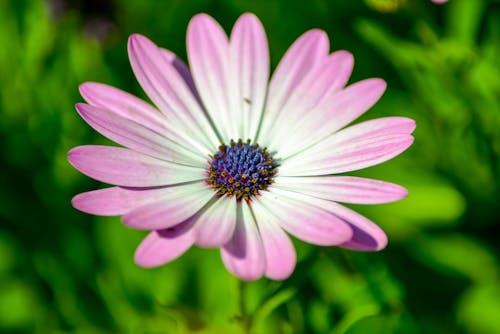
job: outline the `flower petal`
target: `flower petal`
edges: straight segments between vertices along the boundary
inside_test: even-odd
[[[105,146],[89,145],[76,147],[69,151],[68,156],[69,162],[77,169],[84,174],[99,181],[116,185],[132,187],[150,187],[176,184],[204,179],[205,169],[175,164],[153,158],[125,148]]]
[[[387,117],[361,123],[342,130],[310,148],[285,160],[280,168],[280,175],[287,176],[305,176],[333,174],[357,170],[375,165],[391,159],[404,151],[412,144],[414,139],[410,134],[415,129],[415,121],[402,117]]]
[[[184,164],[198,167],[202,167],[207,161],[198,153],[189,150],[168,138],[163,135],[164,131],[160,132],[135,121],[108,110],[86,104],[80,103],[75,107],[83,119],[97,131],[103,135],[121,145],[156,158],[174,163]]]
[[[292,117],[294,118],[307,116],[306,112],[312,109],[326,97],[331,96],[342,89],[350,78],[354,64],[354,59],[351,53],[344,51],[336,51],[325,58],[312,69],[296,88],[293,95],[288,99],[283,111],[287,118]]]
[[[172,64],[168,62],[161,50],[152,42],[144,36],[134,34],[129,39],[128,48],[130,61],[137,79],[147,94],[165,116],[169,119],[170,129],[192,146],[197,148],[201,153],[206,154],[213,152],[218,145],[219,141],[206,115],[194,96],[186,82]]]
[[[256,199],[252,204],[252,210],[256,220],[263,243],[267,266],[266,267],[265,276],[271,279],[278,280],[283,280],[289,277],[292,273],[296,264],[296,253],[293,245],[290,239],[280,226],[278,218],[270,213],[266,208],[259,204],[260,200]]]
[[[201,101],[198,93],[195,86],[192,76],[186,63],[171,51],[166,49],[160,48],[160,52],[165,60],[175,68],[187,85],[193,95],[197,100],[201,106]]]
[[[303,117],[300,122],[295,122],[296,126],[289,132],[295,134],[289,137],[288,146],[280,148],[279,155],[282,158],[286,158],[304,149],[322,141],[326,138],[347,125],[356,119],[368,110],[379,100],[386,88],[386,83],[381,79],[374,78],[361,81],[351,85],[335,94],[323,99],[321,103],[308,113],[308,117]]]
[[[269,54],[267,41],[264,29],[258,18],[254,14],[244,13],[236,22],[231,34],[230,47],[230,56],[232,68],[231,75],[231,85],[235,90],[233,98],[233,115],[237,122],[239,139],[254,138],[256,133],[264,106],[269,77]]]
[[[151,230],[158,230],[172,227],[196,215],[216,194],[206,185],[200,182],[178,187],[173,191],[167,193],[157,201],[153,203],[143,205],[129,212],[122,217],[122,222],[127,226],[138,229]]]
[[[191,70],[193,77],[195,83],[204,105],[211,118],[215,123],[219,132],[222,137],[222,141],[227,142],[231,139],[238,138],[237,126],[233,118],[234,110],[230,110],[232,106],[230,98],[235,95],[234,92],[236,88],[231,86],[229,69],[230,65],[229,50],[229,43],[226,34],[217,22],[212,18],[205,14],[198,14],[192,18],[188,26],[187,39],[187,51]]]
[[[386,235],[382,229],[374,223],[365,217],[339,204],[332,202],[331,209],[337,215],[346,221],[353,228],[353,237],[347,242],[339,246],[346,248],[361,251],[377,251],[386,247],[388,241]]]
[[[294,236],[308,243],[325,246],[339,245],[351,239],[352,235],[352,229],[346,223],[323,208],[312,203],[314,201],[309,201],[309,197],[304,197],[292,192],[287,192],[271,186],[268,191],[264,191],[258,201],[254,201],[256,206],[260,204],[268,210],[268,212],[276,216],[281,227]]]
[[[270,81],[267,102],[265,108],[265,114],[262,119],[262,126],[258,135],[258,142],[267,147],[271,147],[273,136],[272,130],[275,128],[276,121],[288,99],[295,94],[295,91],[305,77],[328,56],[329,46],[328,38],[325,32],[317,29],[313,29],[305,33],[296,40],[286,53],[280,62]]]
[[[244,280],[249,281],[258,279],[264,275],[266,268],[266,259],[262,242],[260,235],[247,203],[243,201],[238,203],[237,210],[237,216],[236,227],[232,238],[221,250],[221,256],[224,264],[228,270],[233,274]]]
[[[275,180],[274,186],[281,189],[297,192],[311,196],[334,201],[357,204],[378,204],[396,201],[406,197],[408,193],[406,189],[396,184],[366,178],[346,176],[292,177],[277,176]]]
[[[95,215],[110,216],[114,216],[123,215],[140,206],[150,203],[155,202],[169,194],[177,192],[180,188],[188,185],[180,185],[178,186],[151,188],[135,188],[113,187],[86,192],[76,195],[72,200],[72,205],[77,209],[84,212]]]
[[[136,250],[134,257],[135,262],[140,266],[148,268],[160,266],[174,260],[186,252],[194,243],[194,237],[191,231],[192,224],[187,222],[166,230],[152,231],[141,243]]]
[[[314,67],[300,83],[294,91],[293,95],[288,99],[281,112],[276,119],[275,124],[280,125],[273,128],[272,145],[279,149],[280,152],[295,148],[298,142],[307,142],[311,136],[310,132],[301,136],[301,132],[294,131],[304,119],[316,116],[318,105],[322,105],[324,100],[334,95],[345,86],[351,74],[354,64],[354,58],[348,51],[337,51],[322,60],[321,63]]]
[[[387,237],[381,228],[363,216],[341,205],[332,201],[317,198],[306,195],[279,189],[273,189],[273,192],[289,201],[294,200],[306,202],[311,206],[319,207],[328,212],[332,217],[345,223],[351,231],[350,237],[342,242],[340,246],[351,249],[369,251],[374,251],[382,249],[387,245]]]
[[[201,247],[221,247],[229,241],[233,235],[236,224],[236,200],[225,197],[220,198],[213,204],[197,219],[194,231],[196,242],[197,245]]]
[[[167,119],[156,109],[144,101],[130,94],[116,88],[104,84],[91,82],[87,82],[79,86],[80,93],[89,104],[93,106],[108,110],[125,118],[129,119],[145,126],[153,130],[160,132],[166,132]]]

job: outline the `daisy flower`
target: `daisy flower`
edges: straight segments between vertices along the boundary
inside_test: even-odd
[[[268,46],[264,29],[255,15],[246,13],[237,20],[229,38],[214,19],[204,14],[196,15],[189,23],[187,37],[189,67],[170,51],[160,48],[144,36],[133,34],[128,41],[129,58],[135,75],[154,106],[118,89],[100,83],[83,83],[79,90],[87,103],[78,103],[75,107],[83,119],[97,131],[123,147],[90,145],[73,148],[68,154],[69,162],[84,175],[115,186],[76,195],[71,202],[76,209],[95,215],[120,216],[127,227],[151,231],[135,251],[135,262],[142,267],[160,266],[177,258],[193,246],[220,249],[222,260],[228,271],[244,280],[254,280],[264,276],[277,281],[290,277],[296,263],[296,252],[288,234],[306,242],[322,246],[338,246],[354,250],[377,251],[387,245],[386,235],[376,224],[337,202],[363,204],[386,203],[404,198],[408,192],[399,185],[365,178],[335,175],[379,164],[396,156],[413,143],[414,120],[402,117],[379,118],[345,128],[377,102],[387,86],[383,80],[374,78],[361,81],[345,87],[353,68],[353,56],[347,51],[329,52],[329,41],[324,31],[313,29],[300,36],[287,51],[271,78]]]

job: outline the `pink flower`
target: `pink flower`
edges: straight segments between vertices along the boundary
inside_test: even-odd
[[[87,104],[79,103],[76,108],[85,121],[103,135],[125,147],[87,145],[74,148],[67,154],[71,164],[87,176],[116,186],[79,194],[71,201],[76,209],[95,215],[120,215],[125,226],[151,231],[135,252],[135,262],[144,267],[160,266],[177,258],[192,246],[220,248],[223,262],[229,271],[244,280],[254,280],[263,276],[278,280],[289,278],[296,264],[296,252],[286,232],[306,242],[323,246],[339,246],[350,249],[368,251],[380,250],[387,245],[386,235],[376,224],[337,202],[370,204],[391,202],[406,197],[407,191],[399,185],[365,178],[333,175],[376,165],[397,156],[413,143],[414,120],[402,117],[381,118],[345,127],[373,106],[383,93],[387,85],[380,79],[368,79],[345,87],[353,67],[353,56],[347,51],[329,52],[329,41],[324,31],[313,29],[303,34],[288,50],[270,79],[268,44],[261,22],[253,14],[243,14],[236,23],[229,40],[220,26],[209,16],[202,14],[193,17],[188,27],[187,46],[190,68],[172,53],[158,47],[143,35],[132,35],[127,46],[134,73],[155,107],[127,93],[103,84],[83,83],[79,89]]]
[[[430,0],[434,3],[439,4],[443,4],[447,2],[449,0]]]

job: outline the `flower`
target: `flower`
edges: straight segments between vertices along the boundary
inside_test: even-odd
[[[229,40],[221,27],[209,15],[197,14],[189,24],[187,35],[189,67],[172,53],[158,47],[145,37],[137,34],[129,37],[128,50],[133,70],[141,86],[156,107],[113,87],[97,83],[83,83],[79,89],[87,104],[78,103],[75,108],[86,122],[103,135],[124,147],[90,145],[73,148],[68,154],[69,162],[82,173],[92,178],[116,186],[79,194],[71,202],[76,209],[95,215],[120,215],[125,226],[151,231],[135,251],[135,262],[142,267],[160,266],[179,257],[192,246],[221,248],[222,261],[230,272],[244,280],[254,280],[263,276],[280,281],[290,276],[296,264],[296,253],[288,233],[303,241],[322,246],[338,246],[356,250],[373,251],[383,249],[387,243],[386,235],[376,224],[337,202],[370,204],[391,202],[405,197],[408,193],[403,187],[385,182],[357,177],[333,175],[376,165],[397,156],[413,143],[414,120],[402,117],[379,118],[344,128],[375,104],[387,87],[383,80],[374,78],[361,81],[345,87],[353,67],[353,56],[345,51],[329,52],[329,41],[324,31],[313,29],[300,36],[285,54],[270,80],[268,45],[262,25],[256,16],[246,13],[237,20]]]
[[[439,4],[443,4],[449,1],[447,0],[430,0],[434,3]]]

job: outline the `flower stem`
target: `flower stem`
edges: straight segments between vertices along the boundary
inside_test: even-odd
[[[238,299],[239,313],[238,320],[242,328],[243,334],[251,334],[253,320],[251,315],[247,313],[246,300],[246,282],[242,281],[243,280],[238,280]]]

